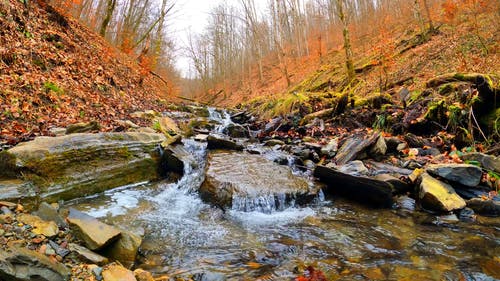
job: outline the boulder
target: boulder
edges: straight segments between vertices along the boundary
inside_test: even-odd
[[[483,167],[488,170],[494,171],[498,173],[500,173],[500,157],[496,157],[491,155],[480,153],[467,153],[462,156],[462,160],[476,161],[480,163],[482,167]]]
[[[472,187],[476,186],[480,183],[482,176],[482,172],[481,168],[473,165],[467,164],[434,164],[428,166],[426,170],[429,174],[441,177],[450,181],[459,183],[463,185]]]
[[[496,217],[500,216],[500,201],[490,199],[474,198],[473,199],[467,200],[467,206],[473,210],[477,213],[485,216],[489,216]]]
[[[239,151],[243,150],[243,145],[240,144],[235,141],[228,138],[223,135],[217,134],[210,134],[207,139],[208,144],[207,147],[209,149],[216,149],[235,150]]]
[[[18,221],[28,225],[32,226],[32,230],[31,231],[35,234],[39,235],[43,235],[47,237],[53,237],[57,235],[59,231],[58,225],[55,222],[51,221],[45,221],[40,218],[40,217],[28,214],[20,214],[16,217]]]
[[[99,265],[103,265],[109,263],[108,258],[107,258],[96,253],[84,247],[77,244],[72,243],[68,243],[68,247],[71,251],[75,253],[81,258],[85,261],[93,263]]]
[[[247,138],[251,135],[249,135],[249,130],[243,126],[238,124],[229,124],[223,131],[223,133],[233,138]]]
[[[160,157],[157,147],[165,139],[164,135],[131,132],[123,133],[74,134],[57,137],[38,137],[32,141],[22,143],[6,151],[0,153],[0,177],[19,177],[20,183],[0,184],[0,194],[7,192],[13,201],[23,198],[27,200],[37,196],[43,201],[53,202],[81,197],[104,191],[108,189],[138,182],[151,180],[159,178],[158,169]],[[30,199],[29,204],[34,202]]]
[[[112,226],[103,223],[99,221],[95,218],[77,210],[70,207],[69,214],[67,218],[70,225],[71,229],[75,232],[76,236],[84,242],[87,248],[91,250],[98,250],[108,245],[119,238],[121,234],[120,230]]]
[[[250,211],[256,210],[264,212],[270,212],[276,209],[281,209],[295,197],[300,201],[305,200],[309,193],[308,183],[303,179],[292,174],[292,172],[289,167],[279,165],[258,155],[239,153],[218,152],[220,153],[210,153],[208,161],[208,166],[205,180],[200,189],[200,194],[203,199],[216,205],[224,209],[230,208],[239,210]]]
[[[426,209],[434,211],[443,212],[449,212],[462,209],[466,207],[466,203],[454,190],[450,185],[440,181],[434,178],[427,173],[423,173],[420,177],[420,182],[418,190],[418,198],[421,206]]]
[[[71,272],[66,266],[50,259],[46,256],[40,253],[23,248],[15,247],[8,249],[12,252],[6,252],[0,248],[0,280],[27,280],[50,281],[64,281],[69,280]]]
[[[116,264],[111,264],[104,268],[102,272],[102,276],[104,281],[138,281],[135,277],[133,272],[120,265]]]
[[[131,232],[122,230],[120,238],[119,238],[111,244],[101,251],[101,253],[112,260],[117,260],[126,267],[131,268],[134,263],[138,250],[142,242],[142,238],[139,236]]]
[[[339,194],[356,201],[378,207],[386,207],[388,208],[392,206],[394,202],[392,195],[392,190],[391,185],[385,182],[363,177],[359,177],[346,174],[324,166],[318,165],[314,171],[314,176],[324,183],[328,185],[328,189],[324,190],[327,193]]]
[[[192,155],[181,145],[173,145],[175,146],[170,146],[165,149],[162,154],[162,159],[160,167],[160,172],[162,176],[167,175],[164,173],[172,172],[176,173],[180,175],[184,175],[185,163],[194,163],[195,161]]]
[[[404,194],[412,191],[412,186],[411,186],[407,183],[389,174],[379,174],[373,177],[374,179],[386,182],[391,185],[393,194]]]

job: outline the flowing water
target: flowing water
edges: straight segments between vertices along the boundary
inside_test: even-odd
[[[218,277],[224,277],[230,280],[292,280],[306,265],[313,265],[321,270],[331,280],[500,280],[500,221],[496,219],[479,218],[478,222],[436,223],[436,216],[405,210],[374,210],[337,198],[320,197],[314,202],[305,206],[291,205],[285,208],[273,207],[273,200],[259,202],[267,208],[242,208],[236,200],[233,208],[224,212],[203,202],[196,191],[203,181],[207,155],[205,144],[186,139],[183,144],[193,157],[185,166],[185,176],[175,183],[145,183],[115,189],[93,197],[72,201],[70,205],[99,218],[127,229],[145,233],[138,265],[159,275],[186,276],[205,274],[205,280],[223,280]],[[306,172],[299,175],[311,181]],[[266,157],[272,157],[273,153],[268,153]]]

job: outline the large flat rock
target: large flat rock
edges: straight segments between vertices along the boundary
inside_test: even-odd
[[[218,152],[209,154],[206,178],[200,189],[200,195],[207,201],[224,208],[236,207],[236,202],[238,209],[249,211],[256,210],[265,211],[265,205],[270,205],[274,204],[275,209],[282,208],[285,201],[290,200],[296,197],[306,197],[309,193],[308,183],[303,179],[292,174],[292,171],[288,167],[279,165],[260,156],[243,153]]]
[[[482,172],[481,168],[473,165],[467,164],[434,164],[428,166],[426,170],[429,174],[441,177],[450,181],[459,183],[463,185],[472,187],[476,186],[480,183],[482,176]]]
[[[165,138],[162,134],[129,132],[124,133],[74,134],[57,137],[39,137],[32,141],[22,143],[0,154],[0,178],[9,178],[0,182],[0,194],[9,194],[1,198],[12,200],[37,197],[44,201],[50,201],[66,200],[93,194],[112,188],[133,183],[159,178],[158,169],[160,158],[157,147]],[[22,182],[11,181],[13,179],[22,180]]]

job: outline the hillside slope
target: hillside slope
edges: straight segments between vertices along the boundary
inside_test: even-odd
[[[29,8],[16,0],[0,1],[0,143],[12,144],[40,135],[47,135],[52,127],[65,127],[69,124],[94,120],[101,124],[101,130],[109,131],[115,129],[119,119],[130,119],[129,114],[135,111],[147,109],[160,110],[165,106],[169,91],[164,82],[138,66],[134,60],[112,47],[102,38],[74,20],[61,14],[43,1],[30,1]]]

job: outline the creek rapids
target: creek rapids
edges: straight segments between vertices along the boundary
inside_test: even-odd
[[[298,204],[293,200],[277,199],[260,196],[249,198],[233,198],[233,206],[225,211],[201,199],[199,189],[205,179],[208,155],[207,144],[184,138],[183,145],[191,156],[184,164],[184,175],[177,181],[146,182],[118,188],[93,196],[69,201],[66,205],[75,208],[109,223],[144,234],[144,239],[136,265],[157,274],[167,274],[172,277],[185,275],[198,276],[200,280],[291,280],[306,266],[311,265],[323,271],[329,280],[495,280],[496,260],[500,259],[500,223],[496,219],[483,218],[474,223],[462,222],[448,222],[446,218],[405,208],[374,209],[337,197],[324,196],[321,191],[308,204]],[[210,118],[219,124],[213,131],[220,133],[231,121],[228,113],[209,109]],[[313,188],[322,188],[313,178],[311,172],[298,169],[292,161],[288,161],[294,175],[303,179]],[[278,157],[291,157],[271,148],[255,144],[255,149],[262,153],[256,157],[274,160]],[[247,152],[232,152],[246,158]],[[241,161],[233,163],[234,167],[245,164]]]

